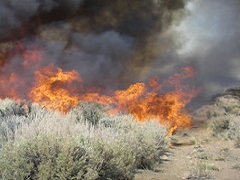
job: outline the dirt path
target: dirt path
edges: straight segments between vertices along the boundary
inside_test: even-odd
[[[225,140],[212,136],[205,126],[199,126],[199,127],[190,129],[186,131],[180,131],[172,137],[174,143],[176,142],[173,147],[169,148],[169,152],[168,156],[164,157],[165,161],[160,167],[160,171],[156,172],[145,170],[138,171],[135,177],[135,180],[166,180],[189,179],[206,179],[229,180],[240,180],[240,148],[234,147],[234,142]]]

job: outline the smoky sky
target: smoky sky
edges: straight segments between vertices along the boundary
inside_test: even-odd
[[[193,0],[188,4],[187,8],[189,12],[178,27],[174,27],[178,34],[183,34],[174,40],[182,45],[178,50],[179,58],[185,60],[194,62],[198,68],[199,79],[200,79],[203,89],[206,95],[210,95],[220,93],[227,88],[240,86],[240,50],[239,52],[240,44],[240,1],[236,0],[231,0],[227,1],[221,0],[211,0],[207,1]]]
[[[37,69],[52,63],[66,71],[75,70],[85,79],[87,86],[96,86],[115,89],[128,87],[131,83],[146,81],[152,76],[158,76],[164,78],[178,71],[185,65],[191,65],[196,68],[197,76],[191,83],[203,89],[203,96],[210,96],[221,91],[226,88],[239,86],[240,74],[240,10],[240,2],[236,0],[211,0],[205,1],[199,0],[93,0],[3,0],[0,3],[0,50],[6,54],[11,52],[15,42],[21,42],[25,47],[26,51],[31,52],[33,46],[38,45],[46,54],[44,61],[28,70],[21,70],[20,62],[24,59],[18,54],[12,55],[8,61],[3,61],[0,73],[1,78],[6,76],[17,68],[17,75],[23,77],[30,85],[34,73]]]
[[[167,1],[159,0],[151,0],[147,1],[143,0],[114,0],[84,0],[80,1],[74,0],[69,1],[63,0],[52,0],[48,1],[32,0],[11,0],[0,2],[0,17],[4,20],[0,22],[1,30],[1,37],[5,43],[14,40],[18,41],[21,40],[27,49],[36,44],[37,44],[46,51],[47,55],[44,62],[39,65],[52,63],[66,70],[76,69],[84,79],[86,79],[88,84],[94,84],[102,87],[107,86],[123,88],[134,82],[141,80],[139,75],[155,58],[161,54],[161,50],[156,45],[156,40],[159,35],[169,27],[174,20],[175,14],[181,15],[185,5],[184,0],[171,0]],[[4,68],[8,70],[15,67],[14,63],[18,58],[18,54],[12,60],[5,64]],[[21,30],[27,27],[27,30]]]

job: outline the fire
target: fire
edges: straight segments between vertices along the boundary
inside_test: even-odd
[[[180,86],[180,82],[193,75],[194,75],[194,70],[190,67],[186,67],[182,69],[183,74],[176,73],[168,79],[164,81],[163,85],[173,86],[173,90],[167,93],[161,93],[161,85],[156,77],[150,80],[148,84],[141,83],[137,83],[130,86],[125,90],[119,90],[114,92],[112,96],[102,96],[98,94],[89,94],[85,96],[80,100],[88,101],[92,101],[101,104],[112,104],[114,108],[110,112],[124,111],[133,115],[138,121],[142,122],[154,119],[158,121],[163,125],[169,128],[169,135],[178,128],[181,127],[185,128],[191,126],[191,117],[184,109],[188,102],[189,103],[192,98],[198,94],[199,90],[191,89],[187,86]],[[176,75],[180,79],[175,80]],[[176,81],[176,84],[171,82]]]
[[[43,52],[40,47],[36,46],[32,46],[26,49],[22,42],[16,42],[14,46],[7,47],[9,50],[5,52],[0,52],[0,81],[1,87],[0,94],[0,98],[4,98],[8,97],[12,98],[16,100],[21,99],[28,99],[28,96],[26,92],[30,92],[32,85],[33,80],[34,79],[30,78],[34,76],[34,71],[38,69],[41,65],[42,60],[45,58],[44,50]]]
[[[37,47],[32,47],[31,49],[22,53],[22,56],[24,60],[23,63],[22,63],[25,68],[28,68],[35,64],[35,65],[42,61],[42,60],[45,56],[44,52],[39,48]]]
[[[75,88],[74,87],[73,83],[76,82],[81,82],[81,79],[76,71],[67,72],[63,72],[62,69],[58,68],[54,68],[54,67],[55,66],[51,65],[47,67],[35,72],[36,84],[36,85],[31,91],[30,98],[31,96],[32,101],[37,102],[41,105],[47,108],[54,110],[58,110],[63,112],[67,112],[70,108],[77,105],[79,100],[77,96],[71,94],[71,90]]]
[[[124,112],[132,114],[140,123],[152,119],[159,121],[159,123],[165,126],[169,129],[169,135],[179,127],[191,127],[191,117],[185,110],[186,105],[198,94],[199,90],[190,88],[184,81],[194,76],[195,74],[194,68],[187,66],[182,68],[180,72],[174,74],[167,79],[160,81],[159,77],[154,77],[147,83],[139,82],[131,85],[126,89],[113,91],[107,90],[108,93],[95,89],[83,89],[84,82],[77,71],[64,71],[60,68],[53,65],[44,66],[42,62],[46,59],[46,55],[40,47],[32,46],[25,50],[24,50],[20,44],[20,60],[19,65],[26,74],[17,71],[5,74],[0,70],[0,82],[3,87],[0,92],[0,97],[5,97],[7,96],[15,99],[20,98],[26,98],[34,102],[38,103],[42,106],[52,110],[57,110],[66,113],[73,107],[77,105],[79,101],[88,101],[110,106],[111,108],[108,113],[113,113]],[[31,82],[27,82],[25,78],[30,76],[32,76]],[[0,56],[2,64],[7,61]],[[20,89],[26,90],[24,93],[18,90]],[[28,91],[29,95],[24,96]]]

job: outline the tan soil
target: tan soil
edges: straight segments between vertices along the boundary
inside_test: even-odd
[[[139,170],[136,174],[134,180],[167,180],[190,179],[205,179],[228,180],[240,180],[240,148],[235,147],[233,141],[227,140],[222,139],[218,137],[213,137],[210,132],[205,125],[199,125],[198,123],[197,127],[182,131],[184,130],[179,131],[171,138],[173,142],[169,148],[169,155],[163,158],[163,163],[159,168],[161,169],[157,172],[146,170]]]

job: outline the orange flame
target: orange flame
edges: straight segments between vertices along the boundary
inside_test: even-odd
[[[60,68],[55,69],[53,65],[51,65],[47,67],[35,72],[35,76],[37,80],[36,86],[31,90],[31,94],[30,96],[32,100],[32,101],[37,102],[43,106],[50,109],[57,110],[64,112],[66,112],[72,107],[77,105],[79,100],[77,96],[73,95],[69,89],[74,89],[73,83],[76,82],[81,82],[81,79],[76,71],[67,72],[63,72]]]
[[[57,110],[66,113],[73,107],[77,105],[79,101],[89,101],[113,107],[108,113],[113,113],[124,112],[132,114],[137,120],[141,122],[153,119],[158,121],[169,129],[169,135],[179,127],[191,127],[191,117],[184,109],[187,104],[199,93],[199,89],[193,89],[183,82],[187,79],[191,78],[195,75],[195,71],[191,66],[187,66],[182,69],[180,73],[176,73],[167,79],[162,81],[157,77],[152,78],[147,84],[140,82],[129,86],[127,89],[123,90],[112,91],[105,94],[99,91],[87,90],[83,91],[83,80],[76,71],[64,71],[51,65],[45,67],[41,65],[46,56],[43,50],[36,46],[31,47],[27,50],[23,50],[23,46],[20,45],[20,55],[22,59],[21,65],[23,70],[27,72],[31,68],[34,79],[31,81],[30,85],[20,76],[21,72],[13,71],[8,74],[3,74],[0,70],[0,84],[5,86],[0,91],[0,97],[23,98],[21,97],[27,98],[18,91],[19,87],[26,90],[29,94],[28,98],[34,102],[36,102],[45,107],[53,110]],[[167,93],[162,92],[167,88]],[[2,62],[6,62],[3,58]],[[7,88],[12,87],[11,90]]]
[[[157,120],[163,125],[169,128],[169,135],[179,127],[191,127],[191,117],[184,109],[187,103],[189,103],[192,97],[196,96],[199,91],[195,89],[191,90],[188,86],[180,86],[180,80],[172,92],[161,94],[160,91],[160,86],[158,78],[155,77],[149,81],[149,85],[142,83],[138,83],[131,85],[128,89],[115,91],[112,96],[102,96],[96,93],[94,94],[87,94],[87,96],[83,96],[81,100],[86,101],[90,101],[95,102],[101,104],[112,104],[114,108],[110,112],[124,111],[131,114],[138,120],[141,122],[146,121],[153,119]],[[175,74],[163,83],[170,85],[176,85],[171,83],[174,81],[173,77],[178,76],[182,81],[190,76],[189,70],[193,74],[193,69],[189,67],[185,67],[183,70],[184,74]]]

